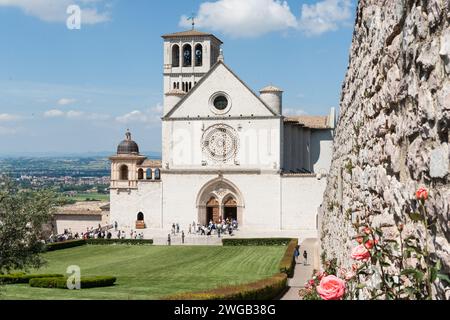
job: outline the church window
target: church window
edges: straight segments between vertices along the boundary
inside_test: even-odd
[[[146,178],[147,180],[151,180],[152,178],[152,171],[151,169],[147,169],[146,172]]]
[[[223,95],[219,95],[214,99],[213,104],[216,109],[222,111],[226,109],[228,105],[228,99]]]
[[[143,180],[144,178],[144,171],[143,169],[139,169],[138,172],[138,180]]]
[[[128,167],[126,165],[122,165],[120,168],[120,180],[128,180]]]
[[[144,221],[144,214],[141,212],[139,212],[137,216],[137,221]]]
[[[203,62],[203,49],[201,44],[197,44],[195,48],[195,66],[202,66]]]
[[[183,81],[182,86],[182,91],[186,92],[185,84]]]
[[[183,65],[184,67],[188,67],[192,66],[192,47],[188,44],[183,47]]]
[[[160,180],[161,178],[160,174],[160,170],[158,169],[156,169],[155,172],[155,180]]]
[[[180,65],[180,50],[178,45],[174,45],[172,48],[172,67],[179,67]]]

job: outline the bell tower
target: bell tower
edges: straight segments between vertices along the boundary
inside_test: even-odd
[[[163,35],[164,43],[164,93],[165,97],[164,104],[164,113],[170,111],[166,105],[167,94],[171,95],[175,92],[182,93],[180,92],[188,93],[197,83],[211,68],[218,60],[223,42],[212,34],[205,33],[192,29],[193,30]]]

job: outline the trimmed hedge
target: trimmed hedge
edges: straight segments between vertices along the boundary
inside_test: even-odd
[[[73,240],[53,243],[47,244],[47,251],[53,251],[71,248],[86,245],[88,244],[93,245],[109,245],[116,244],[139,245],[149,245],[153,244],[153,239],[88,239],[86,240]]]
[[[106,245],[117,244],[138,245],[149,245],[153,244],[153,240],[151,239],[87,239],[89,240],[85,240],[86,244],[95,245]]]
[[[290,279],[291,278],[292,278],[294,274],[295,268],[295,263],[296,265],[294,253],[296,248],[298,244],[298,239],[291,239],[287,247],[284,255],[280,263],[279,268],[281,273],[286,273]]]
[[[0,283],[5,284],[22,284],[29,283],[30,279],[43,278],[61,278],[65,276],[61,274],[30,274],[20,273],[16,273],[14,274],[0,275]]]
[[[284,273],[280,273],[268,278],[247,284],[219,288],[207,291],[200,292],[184,293],[173,295],[163,298],[165,300],[272,300],[278,297],[285,291],[287,284],[287,275]]]
[[[287,246],[290,242],[293,239],[289,238],[246,238],[248,239],[242,238],[237,238],[235,239],[222,239],[222,242],[223,246]]]
[[[67,289],[67,277],[61,278],[35,278],[30,280],[28,284],[32,287],[45,288],[52,288]],[[113,286],[116,281],[116,277],[100,276],[96,277],[82,277],[80,282],[81,286],[81,289],[85,289],[92,288]]]
[[[87,241],[83,240],[71,240],[69,241],[59,242],[47,244],[46,249],[47,247],[47,251],[53,251],[71,248],[85,245]]]

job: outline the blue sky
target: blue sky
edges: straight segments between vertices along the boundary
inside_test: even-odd
[[[284,104],[285,114],[328,114],[330,108],[339,106],[340,91],[347,67],[353,27],[356,0],[212,0],[208,1],[188,0],[157,1],[135,0],[0,0],[0,154],[11,154],[19,152],[83,152],[114,151],[118,142],[123,139],[125,130],[129,127],[142,150],[161,151],[161,132],[160,121],[163,96],[162,87],[162,34],[190,29],[186,17],[193,13],[197,22],[197,29],[215,33],[224,43],[225,62],[255,91],[271,83],[284,89]],[[71,30],[66,27],[67,7],[72,4],[80,5],[82,15],[80,30]]]

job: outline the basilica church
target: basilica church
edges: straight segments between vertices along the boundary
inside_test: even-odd
[[[117,148],[117,153],[111,157],[110,219],[125,228],[150,229],[170,229],[172,223],[178,223],[185,228],[194,221],[203,224],[228,218],[237,220],[240,228],[267,231],[300,230],[314,232],[317,228],[317,214],[325,190],[327,174],[331,164],[332,145],[335,126],[335,110],[331,109],[328,116],[295,116],[283,115],[282,90],[272,85],[265,87],[256,94],[225,62],[221,40],[212,34],[193,30],[164,35],[164,107],[162,119],[162,161],[151,160],[139,153],[139,147],[129,132]]]

